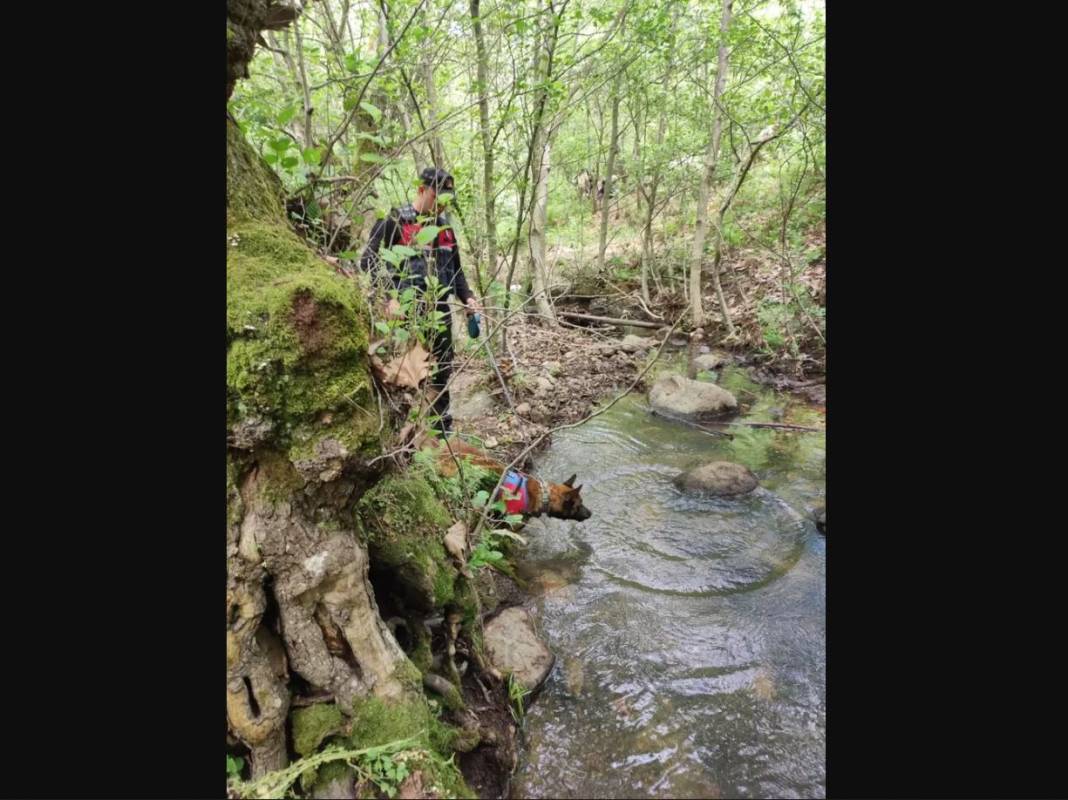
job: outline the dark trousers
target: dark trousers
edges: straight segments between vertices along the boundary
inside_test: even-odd
[[[432,406],[432,413],[442,418],[439,427],[445,431],[452,431],[452,418],[449,413],[450,395],[447,390],[442,391],[452,375],[454,351],[452,335],[452,320],[448,302],[438,302],[437,309],[445,314],[442,320],[444,330],[437,332],[434,337],[432,350],[436,363],[436,367],[430,379],[431,394],[437,393],[437,397]]]

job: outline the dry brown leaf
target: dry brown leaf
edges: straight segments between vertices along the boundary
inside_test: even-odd
[[[461,520],[456,522],[448,531],[444,539],[444,544],[447,551],[455,558],[463,564],[466,560],[466,549],[467,531],[465,523]]]
[[[400,387],[418,388],[420,382],[428,376],[430,371],[430,354],[416,341],[411,348],[401,356],[395,358],[385,365],[383,372],[383,378],[388,382]]]

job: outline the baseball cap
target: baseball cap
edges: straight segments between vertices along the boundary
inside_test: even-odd
[[[449,173],[442,169],[434,167],[426,167],[419,176],[422,184],[435,190],[436,193],[455,191],[453,178]]]

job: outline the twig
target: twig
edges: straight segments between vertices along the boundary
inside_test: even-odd
[[[632,326],[653,329],[658,329],[664,326],[662,323],[658,323],[641,320],[632,320],[608,317],[604,317],[564,311],[559,315],[574,319],[582,319],[597,322],[603,322],[619,326]]]
[[[822,429],[802,426],[778,423],[769,423],[738,421],[726,421],[717,424],[744,426],[756,428],[764,428],[810,432],[824,432]]]
[[[680,417],[655,410],[648,406],[641,405],[643,410],[689,426],[709,435],[721,436],[733,440],[733,435],[728,433],[708,428],[690,420]]]

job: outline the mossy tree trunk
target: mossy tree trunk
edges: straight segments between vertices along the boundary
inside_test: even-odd
[[[369,555],[353,505],[378,476],[366,463],[381,451],[380,426],[367,360],[368,311],[355,283],[337,274],[302,243],[286,224],[278,179],[248,145],[236,123],[227,118],[227,715],[229,732],[250,747],[253,778],[287,764],[286,723],[290,708],[290,682],[295,674],[316,691],[331,693],[341,711],[350,715],[359,700],[373,697],[388,702],[422,699],[419,676],[380,616],[368,577]],[[228,97],[234,80],[243,75],[259,30],[288,15],[287,6],[262,0],[230,0],[228,20]]]

